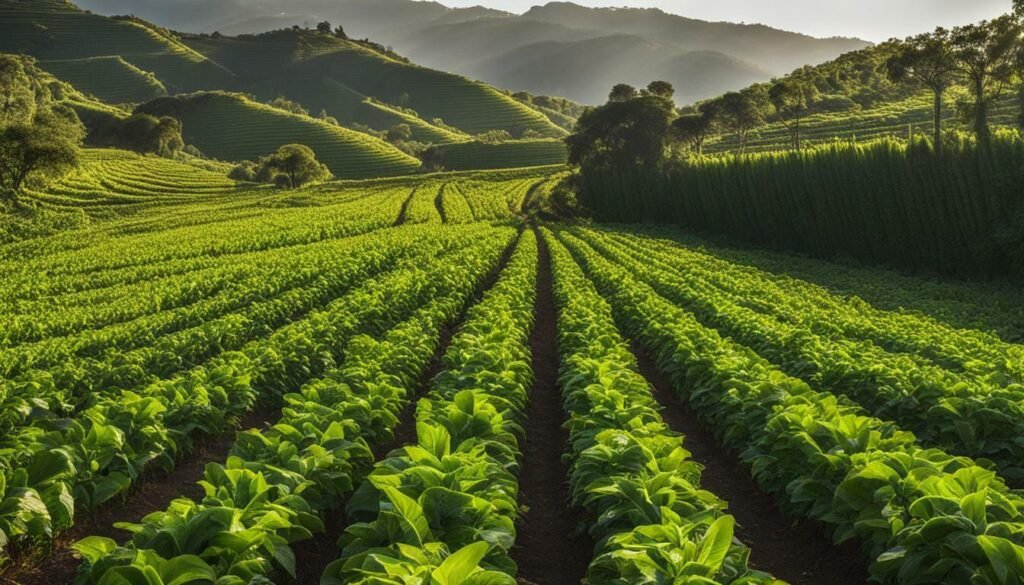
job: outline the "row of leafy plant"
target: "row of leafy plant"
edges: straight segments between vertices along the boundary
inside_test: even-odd
[[[120,525],[134,535],[124,547],[110,539],[90,537],[74,545],[86,562],[77,582],[83,585],[115,582],[156,584],[187,583],[247,584],[297,576],[293,545],[323,531],[324,513],[336,510],[374,461],[369,445],[390,439],[413,388],[435,352],[442,327],[455,319],[485,275],[496,267],[500,255],[495,243],[508,243],[508,234],[498,232],[452,258],[425,268],[433,269],[428,286],[414,286],[426,276],[422,269],[405,270],[398,278],[384,279],[360,291],[361,303],[380,307],[370,328],[382,338],[359,334],[347,343],[339,366],[328,371],[325,376],[305,384],[299,392],[285,395],[281,419],[272,427],[240,433],[225,465],[208,464],[202,484],[207,495],[200,501],[177,499],[166,510],[148,515],[141,523]],[[384,292],[410,288],[414,294],[384,296]],[[388,332],[381,331],[398,322],[402,322]]]
[[[872,580],[886,584],[935,584],[1014,585],[1024,573],[1024,498],[1009,489],[996,473],[965,457],[955,457],[942,450],[920,448],[913,434],[871,416],[847,400],[817,390],[777,369],[752,351],[718,334],[632,276],[639,267],[638,261],[621,264],[609,262],[581,240],[565,233],[561,236],[613,307],[618,321],[656,356],[660,369],[671,376],[676,390],[724,444],[738,451],[761,487],[773,495],[788,512],[817,521],[828,527],[837,543],[858,540],[870,564]]]
[[[890,352],[870,340],[851,339],[841,332],[831,335],[799,321],[806,319],[818,323],[842,323],[842,312],[833,307],[819,309],[802,302],[777,317],[747,306],[753,298],[776,308],[784,307],[790,295],[783,295],[778,304],[750,275],[732,278],[723,266],[706,267],[676,250],[663,250],[654,242],[631,250],[591,231],[585,238],[600,252],[613,261],[628,263],[642,262],[633,275],[670,300],[693,313],[702,323],[743,344],[779,366],[784,372],[825,390],[850,397],[880,419],[890,420],[915,433],[923,444],[940,447],[950,452],[993,461],[1004,477],[1018,483],[1024,480],[1024,444],[1019,439],[1024,433],[1024,387],[1021,383],[1021,348],[1002,343],[1003,353],[986,366],[980,353],[968,349],[957,352],[970,371],[945,369],[928,359],[910,354]],[[883,329],[883,323],[860,316],[856,318],[862,328]],[[945,341],[958,339],[953,333]]]
[[[5,353],[7,372],[0,386],[6,408],[1,420],[24,413],[24,422],[37,421],[48,416],[73,417],[96,402],[124,389],[139,391],[154,382],[189,370],[224,352],[239,350],[252,340],[260,338],[328,303],[356,284],[417,253],[415,239],[400,239],[393,245],[379,245],[388,238],[375,235],[346,241],[341,245],[325,246],[310,255],[296,254],[294,264],[272,271],[268,265],[261,286],[237,291],[239,310],[175,331],[146,330],[151,320],[136,320],[126,327],[122,337],[108,327],[93,338],[102,345],[96,353],[84,351],[82,339],[70,339],[19,347]],[[34,409],[17,408],[19,401],[32,401]]]
[[[386,313],[385,294],[393,304],[431,288],[431,270],[459,257],[463,248],[484,246],[497,251],[512,231],[479,226],[441,233],[416,232],[405,230],[382,234],[376,245],[382,249],[412,240],[421,253],[380,278],[366,283],[301,320],[284,327],[265,338],[253,340],[238,352],[227,352],[182,375],[157,381],[138,392],[115,392],[101,398],[74,419],[57,419],[25,428],[24,432],[3,438],[4,495],[0,528],[5,541],[19,548],[46,541],[72,524],[76,508],[92,509],[127,491],[144,470],[170,468],[177,455],[190,449],[193,439],[228,430],[240,414],[252,409],[257,400],[269,406],[280,404],[281,396],[331,367],[348,338],[373,325],[378,316]]]
[[[562,244],[545,232],[553,263],[555,301],[559,311],[558,322],[561,383],[568,413],[570,478],[574,504],[587,510],[592,520],[589,532],[599,544],[586,581],[594,585],[637,585],[667,583],[769,584],[781,582],[748,567],[749,550],[734,538],[735,520],[724,512],[726,505],[713,494],[700,488],[700,467],[683,447],[683,437],[667,428],[645,378],[637,372],[636,360],[618,332],[609,307]]]
[[[533,232],[525,232],[496,284],[469,312],[463,328],[455,335],[443,359],[443,369],[417,407],[417,442],[395,451],[378,464],[347,505],[350,525],[340,540],[342,556],[328,568],[321,581],[324,585],[394,583],[448,585],[514,584],[515,565],[508,553],[514,542],[518,487],[516,476],[524,430],[522,425],[532,379],[528,338],[532,326],[537,268],[537,245]]]
[[[985,379],[1001,386],[1024,380],[1024,348],[985,330],[988,326],[968,319],[963,322],[949,319],[949,313],[972,305],[1003,301],[1009,306],[989,307],[1002,312],[1002,320],[1012,323],[1018,299],[990,296],[987,287],[966,283],[934,282],[902,277],[901,287],[892,286],[899,277],[892,273],[825,263],[807,259],[792,259],[794,264],[806,263],[808,277],[826,283],[845,272],[863,282],[862,288],[829,287],[771,273],[786,270],[772,263],[762,263],[762,253],[751,250],[725,252],[721,249],[703,250],[671,240],[671,233],[657,234],[657,240],[625,232],[610,231],[606,234],[635,251],[653,250],[672,265],[697,270],[731,298],[759,312],[813,329],[817,334],[869,341],[891,351],[918,355],[947,369]],[[880,296],[868,299],[846,296],[852,293],[862,294],[888,284],[888,302],[879,302]],[[938,310],[913,310],[913,295],[925,306],[934,306]],[[900,303],[909,303],[908,310],[889,310]]]
[[[970,330],[996,344],[1001,342],[1018,343],[1024,338],[1024,291],[1012,282],[983,283],[964,281],[924,279],[893,270],[846,263],[825,262],[817,259],[774,251],[716,243],[670,228],[647,226],[631,228],[631,232],[648,235],[693,249],[700,249],[724,261],[751,267],[775,275],[772,280],[826,291],[857,304],[865,303],[894,318],[921,318],[962,331]]]

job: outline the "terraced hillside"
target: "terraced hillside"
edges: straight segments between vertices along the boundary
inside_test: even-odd
[[[94,96],[104,102],[113,104],[145,102],[168,94],[166,87],[153,75],[142,70],[118,56],[105,56],[80,59],[60,60],[50,60],[42,63],[43,68],[58,78],[68,82],[80,90]]]
[[[82,11],[71,4],[56,0],[0,0],[0,52],[25,53],[44,61],[82,59],[96,57],[118,56],[141,70],[153,72],[169,91],[188,91],[224,88],[232,83],[233,75],[223,67],[177,41],[167,33],[140,21],[107,18]]]
[[[87,149],[84,154],[82,166],[57,182],[38,190],[29,191],[29,196],[46,207],[65,210],[81,209],[91,217],[102,218],[136,212],[141,209],[173,203],[186,203],[236,191],[235,182],[227,178],[227,164],[216,168],[206,162],[190,164],[152,156],[144,156],[125,151],[110,149]]]
[[[907,138],[909,134],[928,136],[933,135],[933,99],[930,93],[921,93],[905,99],[883,103],[869,108],[845,112],[828,113],[811,115],[801,121],[801,135],[808,145],[826,143],[835,140],[847,140],[866,141],[886,137]],[[764,152],[789,148],[792,141],[790,131],[780,122],[774,122],[751,131],[747,139],[747,151]],[[1017,127],[1020,111],[1019,100],[1008,92],[1004,97],[992,105],[990,111],[990,123],[996,127]],[[705,145],[706,152],[722,152],[739,150],[739,139],[733,134],[717,135]],[[968,129],[958,115],[956,98],[951,95],[946,97],[943,120],[946,128]]]
[[[144,104],[139,111],[160,116],[171,115],[182,121],[184,139],[207,155],[222,160],[233,161],[254,160],[288,143],[302,143],[313,149],[320,160],[340,179],[354,179],[414,173],[420,166],[420,161],[403,153],[389,144],[368,135],[343,128],[306,116],[291,113],[254,102],[238,94],[214,92],[163,98]]]

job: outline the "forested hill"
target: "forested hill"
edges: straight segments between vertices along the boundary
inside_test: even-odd
[[[453,9],[437,3],[408,0],[231,0],[214,4],[195,0],[83,0],[83,6],[108,14],[131,12],[178,30],[226,34],[255,33],[289,26],[310,27],[323,20],[342,24],[352,37],[370,37],[427,66],[466,75],[508,89],[559,95],[592,105],[604,101],[610,80],[642,85],[651,79],[664,79],[675,84],[681,103],[704,99],[780,75],[804,65],[820,63],[869,44],[856,39],[820,39],[759,25],[707,22],[671,14],[655,9],[593,9],[566,2],[551,2],[519,16],[481,7]]]

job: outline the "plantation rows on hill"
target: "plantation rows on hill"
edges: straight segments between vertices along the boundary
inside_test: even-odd
[[[558,167],[330,183],[292,192],[232,185],[213,170],[134,155],[91,152],[84,170],[33,196],[47,207],[90,214],[86,227],[0,246],[0,517],[5,579],[19,583],[197,583],[382,583],[399,575],[408,583],[571,583],[612,584],[679,581],[723,584],[864,582],[869,574],[881,583],[1013,583],[1024,551],[1023,448],[1024,354],[1020,292],[960,283],[935,283],[768,253],[709,247],[673,231],[526,225],[523,219]]]
[[[933,113],[933,96],[923,93],[901,100],[881,103],[869,108],[842,112],[811,115],[801,121],[801,136],[807,146],[825,144],[835,141],[868,141],[883,138],[905,139],[915,136],[931,136],[934,130]],[[753,130],[747,138],[746,152],[764,152],[790,149],[793,134],[780,122],[773,122]],[[1020,115],[1020,106],[1017,97],[1007,95],[990,106],[990,123],[996,127],[1017,127]],[[704,147],[707,153],[734,152],[740,150],[740,142],[734,134],[724,134],[713,137]],[[965,129],[966,125],[961,122],[957,108],[956,97],[946,96],[943,118],[947,128]]]

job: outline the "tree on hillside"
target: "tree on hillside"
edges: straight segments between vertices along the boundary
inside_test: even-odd
[[[703,150],[703,144],[714,131],[716,121],[713,115],[701,112],[679,116],[672,124],[672,139],[685,144],[693,153],[702,154]]]
[[[171,157],[182,150],[185,146],[181,133],[182,129],[180,121],[170,116],[157,117],[148,114],[136,113],[123,122],[120,129],[120,147],[137,152],[145,154],[149,153],[164,157]]]
[[[900,41],[895,41],[896,50],[886,61],[886,72],[891,80],[898,83],[913,81],[925,86],[933,92],[934,147],[937,153],[942,151],[942,115],[944,94],[957,79],[959,69],[952,45],[950,32],[940,27],[935,32],[923,34]]]
[[[288,99],[282,96],[279,96],[267,103],[268,105],[277,109],[300,115],[309,116],[309,111],[300,104],[294,101]]]
[[[974,131],[980,142],[988,143],[991,131],[988,126],[988,111],[993,101],[997,100],[1014,77],[1016,49],[1020,41],[1021,25],[1013,15],[1006,15],[990,21],[954,28],[950,35],[953,53],[959,70],[967,82],[972,98],[965,111],[972,120]]]
[[[31,119],[25,119],[0,127],[0,195],[9,203],[17,204],[20,195],[30,180],[56,177],[79,164],[81,147],[86,131],[73,110],[60,106],[54,106],[38,110]]]
[[[385,139],[390,143],[394,144],[411,140],[413,136],[413,132],[410,125],[405,123],[395,125],[388,129],[385,135]]]
[[[334,33],[334,37],[347,41],[348,37],[344,29],[341,25],[335,26]]]
[[[291,188],[297,188],[309,183],[330,179],[331,174],[328,168],[317,160],[314,151],[307,146],[299,144],[288,144],[280,147],[274,154],[261,158],[254,178],[261,182],[276,183]]]
[[[649,95],[666,99],[673,100],[675,95],[675,89],[671,83],[664,81],[652,81],[642,93],[645,95]]]
[[[639,93],[635,87],[627,84],[618,84],[614,86],[609,95],[609,102],[624,102],[632,99],[638,97]]]
[[[569,149],[569,162],[581,166],[593,164],[633,165],[637,164],[652,165],[664,156],[670,134],[671,124],[676,115],[673,103],[661,97],[643,96],[624,101],[611,101],[606,105],[588,110],[578,120],[575,133],[566,139]]]
[[[317,24],[317,31],[323,34],[333,34],[332,24],[328,21],[324,21]]]
[[[769,100],[775,110],[780,121],[791,133],[794,148],[798,150],[801,148],[801,138],[800,131],[802,119],[807,115],[811,104],[818,93],[817,88],[812,84],[798,77],[789,77],[773,83],[768,92]]]
[[[725,127],[735,132],[739,140],[741,152],[745,152],[749,133],[752,129],[764,123],[766,114],[769,107],[767,97],[761,87],[755,86],[739,92],[730,92],[719,98],[718,110],[720,119]]]

